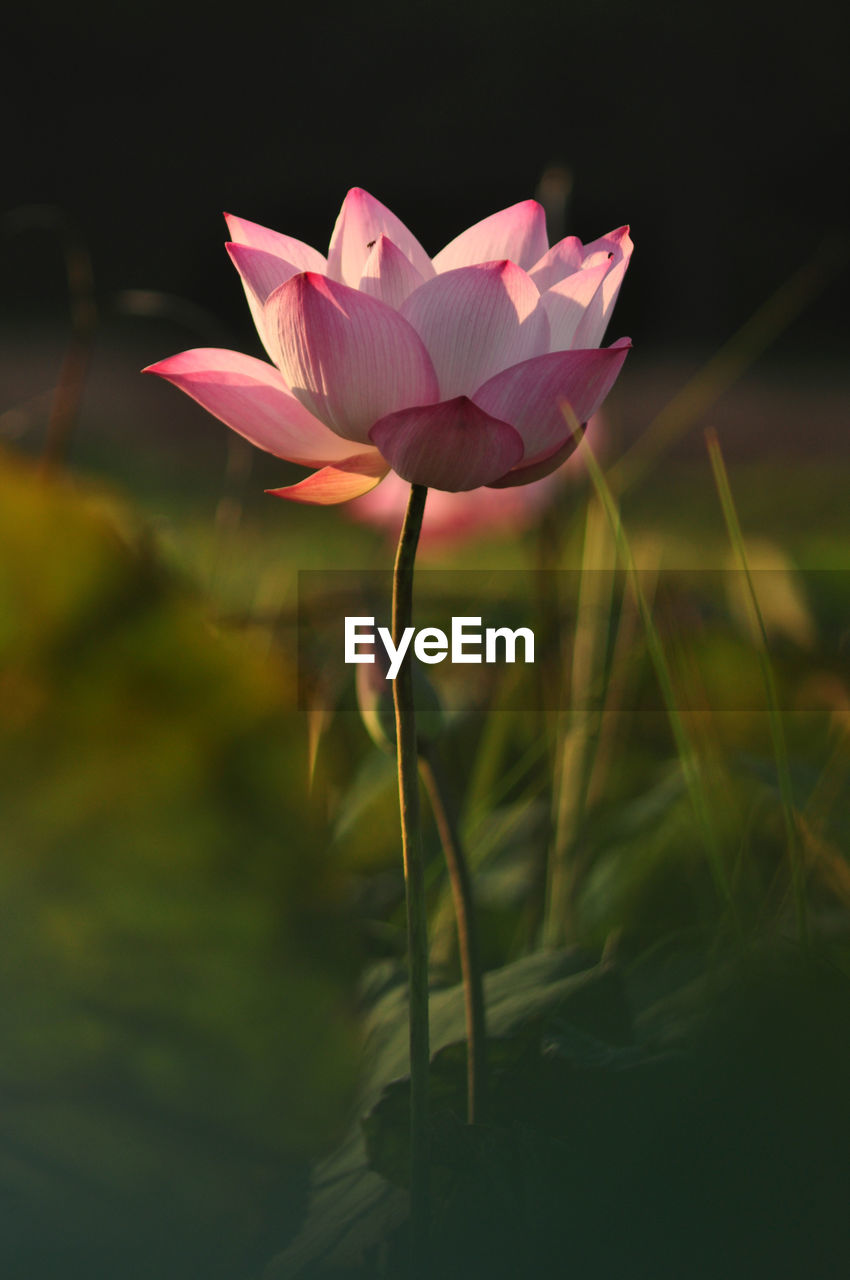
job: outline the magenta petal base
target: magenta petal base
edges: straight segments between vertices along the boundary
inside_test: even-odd
[[[492,417],[463,395],[448,401],[399,411],[385,416],[372,429],[370,436],[394,471],[409,482],[452,492],[466,491],[488,484],[511,469],[523,456],[523,443],[518,433],[508,424]]]

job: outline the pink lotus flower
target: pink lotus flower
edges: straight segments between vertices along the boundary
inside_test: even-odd
[[[226,246],[240,275],[258,332],[273,364],[225,349],[193,349],[147,368],[175,384],[252,443],[284,459],[320,469],[296,484],[269,492],[297,501],[324,504],[348,501],[375,487],[391,470],[407,481],[450,492],[525,484],[555,471],[578,443],[567,418],[584,425],[602,403],[616,379],[631,344],[627,339],[599,348],[633,248],[626,226],[585,246],[571,236],[548,248],[543,208],[531,199],[498,212],[463,232],[432,259],[395,215],[360,188],[347,193],[332,236],[327,259],[305,243],[226,214],[233,241]]]

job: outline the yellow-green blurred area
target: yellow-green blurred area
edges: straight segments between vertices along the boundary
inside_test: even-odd
[[[65,437],[45,470],[68,336],[60,324],[4,334],[0,533],[0,1261],[8,1277],[251,1277],[289,1241],[305,1206],[307,1161],[340,1138],[356,1079],[360,1030],[353,989],[368,962],[403,956],[403,897],[394,763],[374,749],[352,707],[351,689],[340,690],[341,709],[299,710],[295,664],[299,569],[386,569],[393,554],[387,538],[335,511],[289,506],[262,493],[301,473],[251,449],[172,388],[138,374],[143,364],[198,343],[180,324],[111,320],[93,342]],[[667,946],[703,954],[734,925],[749,935],[793,936],[798,893],[783,815],[782,767],[790,777],[808,926],[848,965],[850,651],[848,390],[835,371],[759,365],[682,412],[656,456],[641,451],[646,430],[700,373],[702,358],[643,356],[637,346],[609,404],[602,455],[664,644],[678,713],[695,761],[701,827],[636,604],[622,580],[611,595],[574,600],[575,627],[562,633],[559,666],[541,670],[538,703],[510,713],[476,701],[451,716],[440,748],[475,876],[487,967],[504,965],[550,942],[618,948],[628,963]],[[586,481],[569,482],[526,531],[423,552],[420,564],[485,569],[612,569],[616,551]],[[745,598],[713,588],[734,559],[701,433],[718,427],[770,644],[784,731],[784,764],[779,763]],[[453,921],[435,831],[425,809],[434,968],[451,980],[458,971]],[[671,569],[693,571],[673,596],[657,588]]]
[[[0,457],[0,1248],[4,1275],[242,1275],[285,1238],[303,1195],[304,1161],[336,1136],[354,1077],[356,1042],[350,1002],[351,944],[321,822],[313,822],[307,794],[304,723],[292,710],[293,671],[267,644],[212,625],[208,600],[164,566],[142,516],[108,489],[41,477],[27,459]]]

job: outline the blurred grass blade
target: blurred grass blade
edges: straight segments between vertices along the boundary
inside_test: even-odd
[[[307,715],[308,747],[308,760],[307,777],[308,791],[312,792],[316,779],[316,772],[319,750],[326,731],[333,717],[333,713],[326,706],[321,705],[308,708]]]
[[[599,730],[599,694],[606,655],[612,610],[613,580],[616,552],[602,503],[591,499],[587,505],[580,582],[572,650],[569,709],[560,713],[553,802],[554,834],[548,861],[543,936],[546,947],[563,946],[569,932],[570,907],[575,873],[574,856],[586,808],[587,791]]]
[[[590,809],[603,798],[612,766],[617,739],[627,708],[628,687],[637,632],[640,622],[634,594],[626,593],[622,597],[620,611],[600,718],[599,733],[587,786],[586,805]],[[657,582],[657,566],[654,561],[649,569],[645,563],[641,568],[645,583],[644,591],[651,608]],[[660,550],[656,557],[660,562]]]
[[[44,475],[62,469],[66,464],[78,419],[90,363],[98,319],[91,255],[82,233],[63,208],[51,205],[24,205],[5,213],[2,223],[3,232],[12,235],[35,229],[55,235],[61,244],[64,263],[70,316],[70,332],[50,409],[41,461]]]
[[[535,792],[539,784],[534,777],[535,769],[546,756],[548,745],[542,735],[534,736],[512,760],[509,755],[528,734],[527,717],[520,711],[500,710],[488,715],[482,727],[477,755],[472,765],[472,776],[467,792],[468,824],[471,832],[486,823],[492,815],[518,787],[529,786]]]
[[[633,592],[645,631],[647,649],[654,668],[672,731],[685,782],[718,892],[734,916],[734,908],[728,876],[723,863],[720,841],[713,817],[710,803],[703,787],[697,754],[677,705],[670,669],[621,520],[617,502],[584,435],[579,444],[589,476],[611,526],[618,554]],[[568,406],[564,405],[564,415],[574,431],[579,433],[579,425]]]
[[[804,942],[808,939],[808,926],[804,867],[795,811],[787,748],[774,675],[769,653],[767,631],[747,558],[743,535],[738,518],[718,438],[714,429],[705,432],[710,460],[729,537],[745,577],[752,629],[765,691],[785,829],[788,855],[800,939]]]

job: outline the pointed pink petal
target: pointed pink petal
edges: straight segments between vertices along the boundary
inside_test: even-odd
[[[259,335],[269,355],[274,359],[274,345],[268,340],[264,327],[264,306],[269,295],[281,284],[304,269],[267,250],[228,242],[226,248],[241,278],[249,306]]]
[[[633,243],[629,235],[629,226],[625,226],[584,247],[586,258],[602,250],[612,255],[610,267],[597,294],[588,307],[574,337],[574,345],[584,347],[598,347],[601,343],[616,302],[633,250]]]
[[[550,475],[562,465],[576,450],[584,431],[583,425],[578,432],[574,432],[562,445],[544,459],[530,465],[516,467],[501,478],[494,481],[488,486],[493,489],[503,490],[534,483]]]
[[[582,264],[582,243],[576,236],[569,236],[560,241],[550,249],[534,264],[529,274],[542,293],[560,280],[580,269]]]
[[[334,279],[354,287],[358,285],[367,260],[379,235],[384,232],[425,280],[435,274],[431,261],[420,244],[398,217],[376,199],[360,188],[352,188],[345,197],[331,237],[328,259],[328,274]]]
[[[261,360],[225,349],[203,348],[188,351],[151,365],[144,372],[155,374],[179,387],[211,413],[258,447],[289,461],[315,467],[350,456],[350,444],[333,433],[302,406],[290,393],[277,369]]]
[[[526,200],[487,217],[462,233],[435,256],[433,264],[438,273],[479,263],[507,259],[528,270],[545,254],[548,246],[544,209],[535,200]]]
[[[617,344],[605,349],[559,352],[542,355],[505,370],[491,379],[476,391],[473,398],[476,404],[498,419],[512,424],[522,437],[525,448],[523,466],[527,466],[546,457],[569,437],[571,432],[563,411],[563,403],[567,403],[578,422],[583,424],[597,411],[616,380],[631,344],[629,339],[623,339]]]
[[[368,257],[358,286],[361,291],[377,298],[397,310],[404,301],[423,281],[423,277],[387,236],[380,233]]]
[[[582,251],[584,263],[602,250],[607,254],[613,253],[615,263],[620,261],[624,257],[629,257],[633,250],[633,243],[629,235],[630,227],[626,224],[583,246]]]
[[[233,243],[262,250],[282,258],[293,265],[299,271],[311,270],[323,273],[327,271],[327,260],[320,252],[297,239],[274,231],[252,222],[229,214],[224,214]]]
[[[374,423],[387,413],[414,404],[432,403],[439,398],[437,379],[430,358],[418,335],[400,314],[380,301],[314,272],[295,275],[273,292],[266,303],[265,322],[270,341],[276,346],[275,360],[290,390],[305,407],[339,435],[365,444]]]
[[[612,261],[613,255],[612,250],[598,249],[590,252],[585,248],[583,251],[583,258],[580,269],[585,270],[595,268],[604,263]]]
[[[512,427],[484,412],[463,395],[442,403],[406,409],[387,415],[373,427],[369,436],[396,472],[409,482],[454,492],[478,488],[510,470],[522,456],[523,447],[520,437]]]
[[[376,449],[368,453],[352,456],[336,466],[328,466],[293,485],[265,491],[271,495],[302,503],[321,505],[332,505],[346,502],[362,495],[375,488],[388,473],[389,468]]]
[[[576,346],[575,337],[577,330],[609,271],[611,260],[605,255],[599,265],[579,270],[559,281],[541,296],[541,304],[548,315],[550,327],[550,351],[567,351]]]
[[[443,398],[469,394],[500,370],[548,350],[549,340],[548,321],[535,285],[521,268],[505,260],[447,271],[424,284],[405,301],[400,311],[420,336],[434,363]]]

